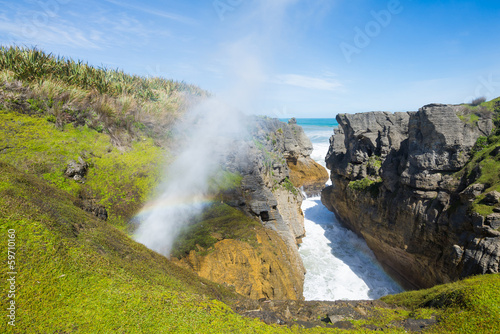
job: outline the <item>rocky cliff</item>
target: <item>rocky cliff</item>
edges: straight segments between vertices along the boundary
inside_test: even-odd
[[[309,176],[307,180],[296,184],[292,182],[290,165],[294,165],[297,173],[307,173],[307,170],[302,170],[301,163],[307,164],[308,168],[318,168],[309,156],[312,151],[312,145],[301,127],[292,122],[288,124],[269,118],[256,117],[248,119],[249,129],[249,138],[234,144],[234,150],[228,156],[223,167],[224,171],[241,176],[240,181],[235,187],[228,188],[220,194],[221,201],[239,210],[260,223],[259,226],[252,226],[253,234],[244,240],[236,235],[217,235],[218,241],[208,249],[201,251],[193,250],[181,257],[181,263],[196,271],[200,276],[235,287],[237,292],[252,298],[285,299],[302,299],[303,283],[305,271],[297,247],[305,235],[303,213],[300,209],[303,197],[297,186],[324,184],[325,178],[315,179]]]
[[[314,161],[310,156],[313,150],[312,144],[303,131],[301,127],[296,125],[296,121],[293,117],[289,122],[285,136],[285,141],[284,150],[286,159],[290,174],[289,178],[293,185],[298,188],[302,188],[306,195],[310,196],[319,194],[328,180],[329,176],[325,168]]]
[[[492,113],[482,109],[475,113],[464,106],[441,105],[433,104],[421,108],[418,112],[394,113],[375,112],[336,116],[339,126],[331,140],[331,146],[326,158],[327,166],[331,171],[332,185],[322,191],[322,202],[345,224],[364,238],[384,267],[407,288],[422,288],[476,274],[499,272],[500,248],[499,218],[495,214],[484,217],[471,207],[481,196],[491,198],[490,204],[498,210],[498,199],[492,191],[495,185],[476,183],[481,176],[481,168],[476,168],[474,173],[463,170],[477,149],[478,138],[489,136],[493,128]]]

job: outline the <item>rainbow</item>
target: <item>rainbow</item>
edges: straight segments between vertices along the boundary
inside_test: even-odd
[[[144,218],[149,215],[157,211],[176,210],[188,210],[191,206],[194,210],[194,207],[198,208],[208,206],[214,202],[213,198],[207,198],[206,196],[196,195],[190,196],[170,196],[166,198],[159,198],[155,200],[149,202],[136,214],[135,218]]]

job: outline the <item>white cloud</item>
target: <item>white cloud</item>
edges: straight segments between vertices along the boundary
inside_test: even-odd
[[[308,89],[315,90],[320,90],[337,92],[341,87],[342,89],[342,84],[336,80],[320,78],[294,74],[287,74],[283,75],[276,76],[276,83]]]
[[[60,22],[43,25],[41,24],[36,25],[29,21],[9,20],[0,21],[0,32],[10,36],[12,40],[12,42],[22,44],[47,45],[60,45],[78,48],[98,48],[98,45],[92,42],[91,39],[86,36],[86,32],[82,30]]]
[[[138,6],[127,3],[122,2],[113,0],[104,0],[107,2],[124,8],[131,9],[152,15],[176,21],[181,23],[194,25],[198,23],[197,21],[191,18],[184,16],[168,12],[162,11],[157,9],[153,9],[142,6]]]

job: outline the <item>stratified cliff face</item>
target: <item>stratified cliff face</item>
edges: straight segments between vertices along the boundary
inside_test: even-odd
[[[463,168],[471,156],[471,151],[480,136],[488,136],[494,126],[489,115],[478,115],[478,120],[471,122],[462,121],[457,115],[460,106],[436,105],[427,105],[414,113],[390,113],[376,112],[337,116],[339,128],[331,139],[331,146],[326,158],[327,166],[331,171],[332,186],[322,190],[322,201],[331,211],[335,212],[342,222],[364,238],[384,267],[407,288],[421,288],[452,281],[469,275],[498,272],[500,259],[500,233],[494,217],[485,218],[469,210],[473,199],[484,192],[485,186],[474,184],[474,179],[457,177],[456,172]]]
[[[180,261],[193,269],[201,276],[217,282],[234,286],[237,292],[252,298],[285,299],[302,299],[303,285],[305,271],[297,246],[305,235],[303,213],[300,207],[303,199],[301,192],[291,182],[289,165],[291,161],[309,161],[313,146],[299,125],[283,123],[275,119],[254,117],[248,120],[250,134],[248,139],[235,143],[233,151],[223,166],[224,170],[241,175],[241,183],[238,187],[225,191],[222,195],[223,202],[242,211],[260,222],[262,228],[256,228],[255,232],[258,242],[253,244],[242,240],[226,239],[219,240],[209,252],[192,252]],[[308,184],[325,183],[324,179],[314,181],[311,177]]]

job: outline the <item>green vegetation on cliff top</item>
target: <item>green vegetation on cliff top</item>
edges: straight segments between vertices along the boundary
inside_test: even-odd
[[[185,92],[191,95],[206,96],[207,92],[193,85],[157,77],[149,78],[126,74],[122,71],[115,69],[97,68],[81,61],[76,61],[62,57],[57,57],[35,48],[9,47],[0,47],[0,69],[13,72],[15,80],[33,83],[47,81],[52,81],[85,90],[95,90],[99,93],[112,96],[131,95],[135,98],[145,100],[156,101],[160,99],[162,93],[167,94],[179,92]]]
[[[0,332],[5,333],[235,333],[279,333],[302,332],[300,328],[284,328],[241,317],[230,308],[231,300],[241,298],[230,291],[176,266],[163,257],[132,240],[126,229],[129,220],[153,191],[160,178],[160,166],[165,163],[166,150],[156,145],[154,132],[148,130],[145,120],[155,112],[179,106],[168,102],[183,91],[158,92],[158,102],[129,88],[121,91],[84,80],[85,74],[107,72],[109,82],[115,81],[109,71],[94,69],[83,63],[70,63],[66,70],[57,72],[44,64],[64,67],[62,59],[20,50],[0,49],[0,243],[7,245],[8,229],[16,230],[16,327],[9,326],[5,318],[0,323]],[[423,291],[387,297],[386,301],[407,306],[410,311],[382,310],[377,318],[377,326],[385,326],[388,332],[404,332],[391,326],[391,321],[405,317],[437,314],[441,322],[429,332],[444,333],[491,333],[491,329],[499,328],[498,275],[489,275]],[[65,177],[64,171],[68,162],[80,157],[90,164],[84,183]],[[76,205],[81,198],[94,199],[108,210],[109,218],[107,222],[99,220]],[[235,234],[229,218],[237,212],[228,212],[225,206],[215,206],[215,216],[204,216],[208,220],[222,220],[227,228],[222,233]],[[238,175],[225,175],[229,187],[241,181]],[[3,287],[0,306],[3,311],[7,309],[7,290]],[[343,332],[335,329],[315,328],[310,333]],[[441,303],[443,292],[447,296],[460,296],[445,303]],[[354,322],[358,332],[370,332],[362,324]],[[7,271],[1,270],[0,280],[6,282]],[[130,124],[124,123],[131,114],[134,118]],[[21,55],[25,60],[10,60]],[[92,101],[102,101],[97,107]],[[126,105],[137,106],[127,110]]]
[[[477,142],[473,150],[473,155],[468,163],[458,175],[462,176],[464,175],[470,179],[474,179],[474,183],[480,183],[486,186],[485,193],[492,191],[500,191],[500,156],[499,152],[500,142],[500,98],[485,102],[475,108],[482,108],[489,111],[493,114],[494,123],[495,127],[490,136],[486,137],[480,137]],[[485,195],[477,197],[472,206],[472,210],[484,216],[491,214],[494,207],[482,204]]]

